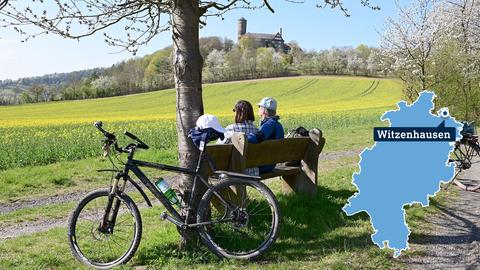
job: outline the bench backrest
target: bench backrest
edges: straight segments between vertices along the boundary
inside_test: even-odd
[[[270,140],[257,144],[247,144],[246,151],[246,162],[245,166],[248,168],[258,166],[279,163],[294,160],[300,160],[304,157],[310,138],[306,137],[300,138],[288,138],[284,139]]]
[[[308,137],[290,138],[274,140],[268,140],[258,144],[252,144],[248,142],[245,134],[241,133],[234,133],[232,139],[232,144],[226,145],[211,145],[207,146],[207,153],[214,162],[218,170],[225,170],[241,172],[246,168],[254,167],[264,165],[280,163],[295,160],[302,160],[307,162],[316,167],[318,163],[318,156],[324,146],[325,140],[322,136],[322,132],[317,129],[313,129]],[[316,172],[316,168],[312,168]]]

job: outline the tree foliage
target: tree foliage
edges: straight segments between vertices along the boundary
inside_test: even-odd
[[[333,75],[386,76],[391,74],[377,48],[361,45],[357,47],[334,48],[327,50],[305,52],[298,43],[292,43],[294,48],[290,54],[275,51],[273,48],[260,48],[250,51],[249,59],[245,58],[237,44],[230,47],[228,39],[223,39],[220,50],[209,47],[200,49],[206,53],[203,69],[203,81],[208,83],[282,76],[309,75]],[[171,64],[173,48],[169,46],[152,54],[139,58],[134,58],[120,62],[107,68],[67,73],[55,74],[36,77],[0,81],[0,88],[15,90],[6,92],[0,96],[0,104],[4,105],[21,103],[20,94],[30,88],[34,85],[40,85],[49,90],[49,98],[46,100],[42,98],[36,101],[32,96],[31,102],[42,102],[49,101],[107,97],[167,89],[174,87],[173,69]],[[137,74],[135,77],[131,73]],[[347,62],[345,67],[345,58]]]
[[[404,7],[397,4],[400,14],[398,19],[388,19],[382,38],[382,51],[385,58],[390,58],[394,68],[405,85],[405,97],[414,101],[421,89],[434,89],[440,97],[438,105],[449,106],[456,115],[465,120],[479,119],[480,113],[480,1],[476,0],[415,0],[411,5]]]

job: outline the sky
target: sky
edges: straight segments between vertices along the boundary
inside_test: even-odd
[[[359,0],[352,0],[344,1],[352,17],[345,17],[339,9],[320,9],[315,7],[315,3],[324,2],[320,0],[306,0],[302,5],[279,0],[270,1],[276,13],[272,13],[266,9],[260,10],[244,10],[240,9],[229,11],[223,18],[209,17],[207,21],[207,25],[200,30],[200,36],[213,36],[228,37],[236,42],[237,36],[237,20],[243,16],[247,21],[247,32],[266,33],[277,33],[281,27],[284,39],[288,42],[294,40],[298,42],[301,47],[307,50],[320,50],[335,47],[351,46],[355,47],[360,44],[365,44],[371,46],[378,46],[380,32],[387,17],[395,17],[397,12],[394,0],[381,1],[377,0],[371,2],[380,6],[382,10],[374,11],[361,5]],[[0,80],[42,75],[46,74],[67,72],[97,67],[108,67],[115,63],[134,57],[128,52],[120,52],[121,48],[108,46],[104,41],[101,33],[90,37],[84,38],[79,41],[66,39],[51,34],[38,37],[25,43],[20,43],[21,37],[11,29],[0,28]],[[171,44],[171,35],[168,31],[160,34],[147,45],[139,49],[137,56],[146,55]],[[399,1],[406,4],[410,1]]]

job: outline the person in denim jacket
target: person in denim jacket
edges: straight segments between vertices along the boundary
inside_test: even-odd
[[[257,104],[259,107],[259,114],[261,121],[259,131],[255,133],[251,133],[247,135],[248,141],[250,143],[261,143],[262,141],[274,139],[284,139],[284,131],[283,127],[279,121],[280,117],[276,114],[277,108],[277,104],[276,100],[270,97],[265,97]],[[269,165],[259,166],[259,174],[269,172],[273,170],[276,164]]]

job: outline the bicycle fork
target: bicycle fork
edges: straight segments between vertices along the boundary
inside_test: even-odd
[[[105,209],[101,224],[99,226],[99,232],[105,233],[112,234],[114,229],[115,224],[119,209],[120,205],[120,199],[116,198],[117,191],[123,192],[126,184],[126,179],[119,188],[119,180],[123,177],[123,173],[118,173],[115,177],[114,181],[113,181],[110,193],[109,193],[107,205]]]

